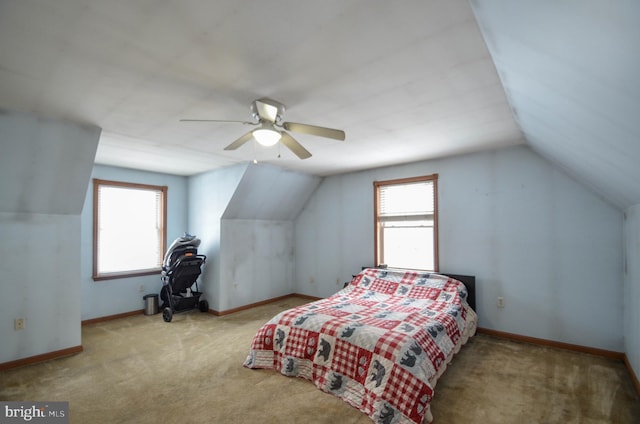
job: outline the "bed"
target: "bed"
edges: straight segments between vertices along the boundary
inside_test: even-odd
[[[254,337],[244,366],[250,368],[274,369],[287,376],[296,376],[311,380],[319,389],[338,397],[369,416],[374,422],[382,424],[427,423],[432,421],[430,406],[436,383],[453,357],[475,332],[478,317],[468,301],[474,305],[475,281],[467,280],[468,287],[458,279],[441,274],[367,268],[355,276],[345,288],[329,297],[281,312],[260,328]]]

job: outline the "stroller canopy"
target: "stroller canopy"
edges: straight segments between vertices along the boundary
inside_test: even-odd
[[[186,250],[191,249],[197,251],[197,247],[201,244],[201,240],[195,236],[185,233],[183,236],[178,238],[171,244],[166,253],[163,262],[163,268],[168,269],[177,255],[173,255],[176,253],[181,253]]]

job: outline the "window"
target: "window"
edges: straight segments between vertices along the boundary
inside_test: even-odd
[[[94,231],[93,250],[94,254],[93,273],[93,280],[101,280],[160,273],[166,242],[166,205],[167,187],[146,185],[94,179]]]
[[[437,201],[437,173],[433,175],[404,179],[374,182],[375,258],[375,265],[386,265],[391,268],[404,268],[431,271],[438,271]]]

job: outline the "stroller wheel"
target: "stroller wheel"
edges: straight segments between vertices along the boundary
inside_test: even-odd
[[[199,310],[202,312],[208,312],[209,308],[209,305],[207,301],[205,300],[201,300],[199,303]]]
[[[163,309],[163,320],[166,322],[171,322],[173,314],[172,309],[168,307]]]

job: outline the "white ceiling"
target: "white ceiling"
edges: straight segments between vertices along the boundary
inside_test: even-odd
[[[285,120],[343,129],[348,134],[345,142],[292,133],[314,156],[302,162],[284,147],[278,160],[278,147],[256,150],[257,159],[289,169],[324,175],[461,153],[523,142],[493,64],[467,1],[389,1],[211,0],[54,0],[0,1],[0,107],[95,124],[103,129],[96,159],[99,163],[188,175],[254,158],[252,142],[231,153],[222,149],[251,128],[240,124],[180,123],[179,118],[250,120],[249,104],[264,95],[286,104]]]
[[[379,0],[108,0],[0,0],[0,108],[93,124],[103,128],[96,163],[188,175],[256,158],[287,169],[325,175],[525,143],[590,185],[620,207],[640,202],[640,93],[639,82],[640,1],[634,0],[477,0],[403,0],[395,2]],[[278,147],[253,149],[251,142],[231,153],[223,148],[250,129],[240,124],[178,122],[180,118],[250,120],[249,103],[265,95],[286,104],[285,120],[343,129],[348,138],[343,142],[306,135],[293,134],[314,156],[301,161],[285,148],[277,159]]]

